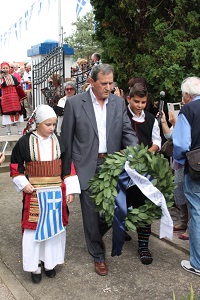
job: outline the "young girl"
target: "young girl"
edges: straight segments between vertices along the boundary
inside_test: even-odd
[[[55,265],[64,263],[66,236],[65,227],[68,222],[68,213],[67,204],[74,200],[74,193],[80,193],[80,188],[77,176],[75,174],[75,170],[70,166],[68,157],[64,146],[60,137],[54,134],[57,118],[53,109],[48,105],[41,105],[36,108],[28,122],[25,131],[26,134],[20,138],[13,149],[11,159],[11,174],[15,187],[18,192],[23,191],[23,211],[21,224],[23,232],[22,244],[23,256],[23,270],[30,272],[33,283],[39,283],[42,277],[41,272],[41,264],[43,265],[46,276],[51,278],[56,276]],[[41,238],[43,233],[45,236],[45,227],[39,231],[42,215],[46,221],[45,225],[48,229],[46,234],[55,231],[52,235]],[[38,188],[44,188],[40,194]],[[49,208],[44,214],[45,207]],[[57,200],[53,203],[53,197]],[[49,218],[53,214],[53,220]]]

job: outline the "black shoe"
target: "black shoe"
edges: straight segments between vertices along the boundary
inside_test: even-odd
[[[41,281],[42,277],[41,272],[40,274],[36,274],[31,272],[31,276],[32,282],[37,284],[38,283]]]
[[[48,278],[54,278],[56,275],[56,270],[54,268],[51,270],[45,270],[44,263],[45,262],[41,262],[41,264],[44,270],[45,274]]]
[[[54,278],[56,275],[56,270],[55,269],[49,270],[45,270],[44,268],[44,271],[47,277],[50,278]]]
[[[127,241],[131,241],[132,239],[132,238],[126,231],[124,240]]]

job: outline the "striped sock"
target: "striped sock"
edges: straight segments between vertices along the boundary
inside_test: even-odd
[[[147,265],[152,263],[153,259],[151,253],[148,248],[149,238],[149,237],[151,233],[151,225],[147,225],[144,227],[140,227],[137,229],[138,237],[138,243],[139,245],[138,252],[140,256],[140,259],[142,263]]]

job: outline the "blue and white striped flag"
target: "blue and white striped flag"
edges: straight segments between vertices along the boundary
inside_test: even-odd
[[[54,236],[64,231],[63,223],[62,222],[62,195],[61,188],[59,187],[48,187],[48,190],[47,188],[43,188],[37,189],[37,194],[40,210],[40,214],[36,230],[35,240],[38,241],[43,241],[53,237]]]
[[[86,5],[87,1],[88,0],[77,0],[76,11],[76,17],[78,18],[80,13],[85,5]]]

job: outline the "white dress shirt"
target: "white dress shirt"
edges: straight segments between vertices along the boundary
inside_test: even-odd
[[[103,107],[99,104],[91,88],[90,89],[90,93],[92,100],[93,105],[96,119],[98,132],[99,140],[99,153],[107,153],[106,133],[106,115],[107,111],[106,106],[108,102],[108,98],[106,99],[105,99]]]

